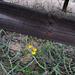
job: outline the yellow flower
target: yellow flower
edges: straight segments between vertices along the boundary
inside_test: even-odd
[[[37,53],[34,51],[32,51],[32,54],[35,55]]]
[[[37,51],[36,47],[35,49],[34,47],[33,51]]]
[[[49,45],[49,43],[46,44]]]
[[[31,48],[33,46],[30,45],[27,47]]]
[[[47,46],[48,45],[50,44],[46,42]]]

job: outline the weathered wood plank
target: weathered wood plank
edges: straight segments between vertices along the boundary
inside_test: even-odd
[[[3,2],[0,1],[0,29],[2,29],[16,32],[24,34],[31,36],[35,36],[39,38],[46,39],[54,41],[62,42],[65,43],[75,45],[75,20],[66,18],[67,17],[63,17],[58,15],[50,14],[46,12],[42,12],[37,10],[32,9],[18,5],[9,3]]]

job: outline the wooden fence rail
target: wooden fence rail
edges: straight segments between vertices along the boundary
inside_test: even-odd
[[[65,17],[57,15],[51,14],[52,13],[43,12],[36,10],[25,7],[18,5],[10,3],[0,1],[0,29],[2,29],[6,30],[20,33],[25,34],[30,36],[34,36],[39,38],[46,39],[59,42],[70,44],[75,45],[75,19],[73,20],[74,19],[69,19]]]

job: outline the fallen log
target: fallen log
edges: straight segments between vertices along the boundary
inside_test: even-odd
[[[45,12],[43,12],[29,8],[22,6],[10,3],[0,1],[0,29],[2,29],[15,32],[25,34],[31,36],[33,36],[44,39],[48,39],[48,40],[60,42],[68,44],[75,45],[75,21],[74,19],[70,19],[59,15],[56,15]]]

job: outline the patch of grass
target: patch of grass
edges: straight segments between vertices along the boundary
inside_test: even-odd
[[[1,72],[0,72],[1,74],[0,75],[1,75],[3,71],[6,75],[12,74],[11,75],[23,74],[26,75],[47,75],[45,74],[50,75],[74,75],[75,73],[75,56],[72,57],[70,54],[69,57],[66,55],[66,53],[65,49],[70,49],[74,47],[68,46],[67,46],[63,44],[60,45],[60,43],[52,42],[53,41],[39,39],[32,37],[28,38],[28,41],[26,44],[23,43],[27,41],[27,40],[23,41],[24,40],[20,40],[20,49],[17,51],[16,52],[14,47],[14,50],[11,50],[10,45],[12,42],[13,36],[14,38],[15,33],[11,34],[9,38],[8,36],[8,41],[7,39],[5,43],[3,40],[2,41],[4,35],[1,34],[3,33],[7,33],[3,30],[0,30],[0,37],[1,35],[0,40],[0,66]],[[35,47],[37,50],[37,51],[35,50],[36,53],[34,54],[32,54],[32,52]],[[32,44],[36,42],[35,41],[39,44]],[[30,48],[27,46],[31,45],[31,47]],[[75,49],[72,49],[73,52]],[[34,42],[33,41],[34,39]]]

